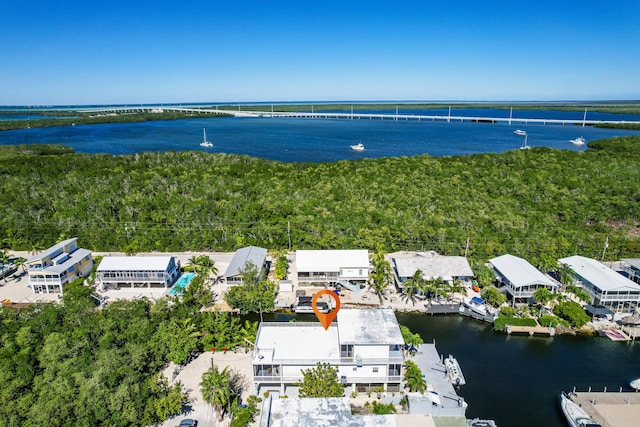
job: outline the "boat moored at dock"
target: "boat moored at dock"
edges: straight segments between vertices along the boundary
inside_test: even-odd
[[[456,386],[460,386],[466,384],[466,382],[458,362],[451,354],[444,360],[444,364],[446,371],[447,369],[447,374],[451,383]]]
[[[563,392],[561,395],[561,409],[571,427],[602,427],[600,423],[591,418],[582,407],[571,400],[570,396]]]

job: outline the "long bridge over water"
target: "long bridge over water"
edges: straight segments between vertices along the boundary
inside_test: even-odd
[[[527,118],[505,117],[472,116],[450,115],[445,115],[399,114],[397,108],[395,113],[374,113],[350,112],[313,112],[304,112],[280,112],[272,110],[267,111],[242,110],[239,105],[237,110],[227,108],[223,109],[207,107],[157,106],[123,106],[119,107],[100,108],[80,110],[84,113],[94,113],[100,115],[119,114],[178,112],[188,114],[201,114],[230,115],[236,117],[272,117],[318,119],[379,120],[431,121],[489,123],[560,125],[594,125],[606,123],[619,124],[635,124],[640,125],[640,121],[616,120],[593,120],[587,119],[586,109],[583,119],[561,119]]]

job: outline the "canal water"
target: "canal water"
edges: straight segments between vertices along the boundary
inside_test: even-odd
[[[410,313],[397,313],[398,322],[407,326],[414,332],[419,333],[425,342],[435,342],[438,350],[445,358],[450,353],[458,359],[467,383],[457,391],[468,402],[467,416],[494,419],[500,427],[563,427],[567,425],[559,407],[559,396],[562,391],[571,391],[574,387],[585,392],[591,385],[594,391],[623,389],[629,391],[628,381],[640,377],[640,343],[613,342],[605,338],[565,336],[547,337],[511,336],[495,332],[489,324],[456,315],[438,316]],[[287,321],[295,319],[295,315],[271,314],[263,316],[265,321]],[[315,321],[314,315],[298,316],[298,320]],[[259,320],[258,316],[251,315],[250,320]]]

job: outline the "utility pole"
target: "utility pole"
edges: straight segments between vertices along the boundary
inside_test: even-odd
[[[608,243],[608,237],[607,235],[605,242],[605,243],[602,254],[601,261],[602,262],[603,262],[606,250],[607,249],[609,244]]]
[[[290,252],[292,248],[291,237],[290,224],[290,220],[288,220],[287,223],[287,228],[288,242],[288,246]]]
[[[468,236],[467,238],[465,250],[465,257],[466,259],[467,255],[469,247],[470,238]]]

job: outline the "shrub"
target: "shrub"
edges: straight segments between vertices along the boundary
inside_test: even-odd
[[[571,301],[560,303],[560,304],[554,308],[554,314],[570,322],[573,327],[580,328],[590,321],[590,317],[588,315],[584,310],[581,305],[575,302]]]

